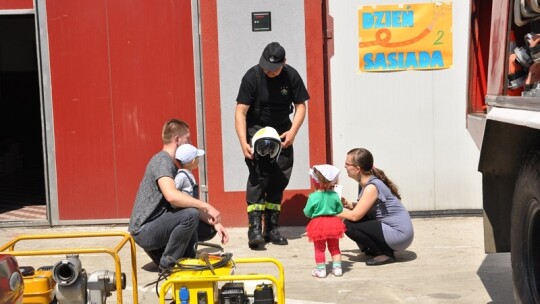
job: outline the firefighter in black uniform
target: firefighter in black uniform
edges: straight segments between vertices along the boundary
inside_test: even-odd
[[[293,152],[293,142],[304,120],[306,112],[306,103],[310,98],[302,78],[294,68],[286,64],[285,50],[278,42],[272,42],[266,46],[258,64],[248,70],[242,79],[237,99],[237,104],[235,112],[235,128],[249,171],[246,194],[248,219],[249,219],[248,242],[249,247],[253,249],[268,242],[279,245],[285,245],[289,242],[279,233],[278,225],[283,193],[289,182],[294,161]],[[270,127],[277,132],[281,142],[279,157],[271,158],[270,154],[257,156],[252,145],[252,139],[257,131],[265,127]],[[290,115],[294,111],[294,116],[291,122]],[[262,229],[264,216],[264,236]]]

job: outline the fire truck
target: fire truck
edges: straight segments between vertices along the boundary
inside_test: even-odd
[[[540,3],[536,0],[472,0],[471,13],[469,63],[469,98],[467,118],[467,128],[480,150],[478,170],[482,173],[485,253],[510,252],[515,299],[517,303],[540,303],[540,118]]]

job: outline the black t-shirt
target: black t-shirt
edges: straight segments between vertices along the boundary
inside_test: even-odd
[[[243,77],[237,97],[237,102],[241,104],[250,105],[250,109],[247,117],[248,125],[257,124],[274,127],[275,128],[284,124],[290,121],[289,117],[291,104],[296,104],[306,102],[310,97],[303,81],[297,70],[286,64],[281,73],[273,78],[268,78],[260,68],[261,85],[260,114],[259,118],[254,117],[252,107],[255,101],[257,84],[256,81],[255,67],[250,68]]]

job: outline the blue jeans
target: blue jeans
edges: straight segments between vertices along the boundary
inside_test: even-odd
[[[133,235],[135,242],[147,252],[155,263],[165,267],[172,267],[180,258],[187,257],[195,257],[195,251],[194,247],[198,240],[197,229],[199,225],[199,210],[195,208],[179,208],[170,210],[160,216],[151,222],[146,223],[138,234]]]

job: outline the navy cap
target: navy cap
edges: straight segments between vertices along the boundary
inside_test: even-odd
[[[284,48],[277,42],[272,42],[267,45],[264,50],[260,59],[259,64],[263,69],[270,71],[274,71],[278,69],[282,66],[285,61],[285,57],[286,53]]]

